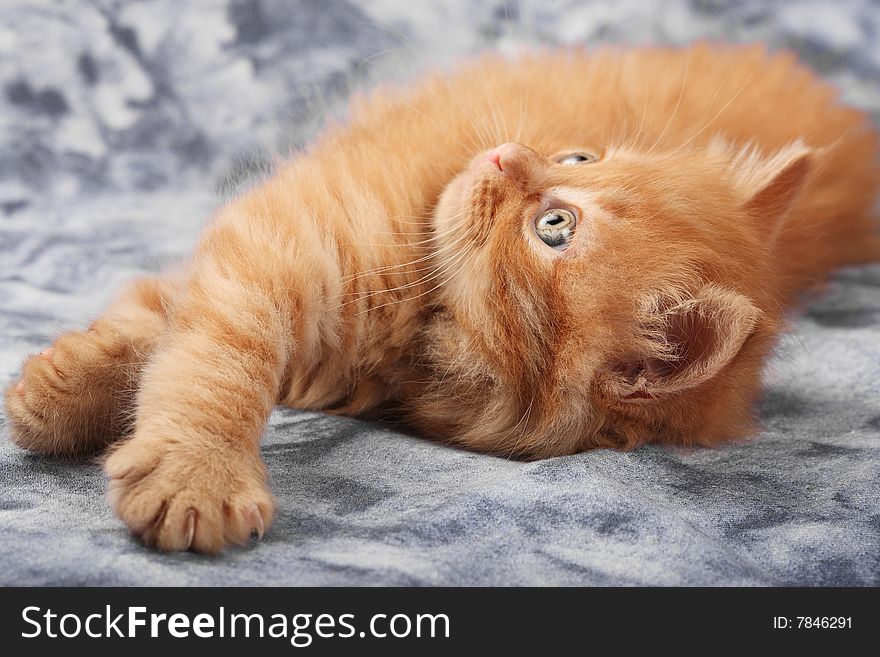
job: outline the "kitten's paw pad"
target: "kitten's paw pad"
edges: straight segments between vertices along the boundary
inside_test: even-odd
[[[105,462],[105,469],[110,478],[108,498],[115,511],[133,533],[147,544],[165,551],[192,550],[214,554],[229,545],[245,545],[256,539],[261,539],[272,520],[274,501],[266,483],[265,471],[257,456],[245,456],[230,449],[228,453],[209,446],[135,438],[114,451]]]
[[[6,413],[13,442],[28,450],[49,454],[81,454],[100,448],[122,429],[114,419],[124,393],[126,375],[112,337],[91,331],[69,333],[60,337],[52,346],[27,359],[22,368],[22,378],[6,390]]]

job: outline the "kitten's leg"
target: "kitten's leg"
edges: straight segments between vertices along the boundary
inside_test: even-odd
[[[22,378],[7,389],[5,407],[12,440],[23,448],[40,453],[74,455],[97,451],[124,434],[130,423],[130,413],[141,370],[166,324],[166,309],[176,284],[172,279],[148,278],[137,281],[127,288],[86,331],[69,332],[59,337],[52,346],[27,360],[23,366]]]
[[[143,372],[132,438],[115,448],[104,463],[110,479],[108,497],[116,513],[143,542],[167,550],[218,551],[229,543],[243,544],[253,537],[260,537],[271,522],[274,504],[259,451],[260,437],[279,392],[290,349],[290,314],[270,291],[271,283],[248,280],[229,271],[228,264],[208,261],[195,266],[193,276],[178,299],[172,323]]]

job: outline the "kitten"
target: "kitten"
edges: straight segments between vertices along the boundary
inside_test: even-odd
[[[161,549],[213,552],[263,534],[272,521],[273,503],[259,449],[260,435],[275,404],[367,417],[389,410],[429,437],[500,455],[539,459],[603,446],[627,450],[648,442],[708,446],[751,433],[760,372],[789,307],[833,267],[880,258],[873,208],[880,179],[877,135],[864,114],[838,104],[835,91],[785,54],[770,55],[762,48],[697,45],[691,48],[544,52],[509,60],[487,55],[450,74],[435,74],[407,90],[385,89],[353,101],[348,123],[329,126],[312,146],[216,213],[182,272],[136,281],[86,331],[63,334],[52,347],[24,362],[22,379],[7,390],[6,411],[14,442],[45,454],[80,454],[112,446],[105,461],[111,505],[133,533]]]

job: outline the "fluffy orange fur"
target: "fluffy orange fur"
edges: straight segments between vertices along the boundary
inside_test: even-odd
[[[181,273],[137,282],[87,331],[62,335],[51,348],[25,362],[22,379],[7,390],[6,410],[15,443],[51,455],[90,452],[115,443],[105,461],[111,505],[135,535],[162,549],[213,552],[263,533],[272,520],[273,504],[258,446],[268,416],[275,404],[360,416],[398,416],[427,436],[481,451],[536,459],[601,447],[629,449],[648,442],[706,446],[750,434],[761,367],[798,293],[819,281],[834,266],[880,259],[874,208],[880,178],[877,135],[863,113],[839,104],[835,91],[786,54],[768,54],[764,48],[700,44],[687,48],[539,52],[510,60],[492,54],[404,89],[383,89],[353,101],[347,122],[327,127],[316,143],[218,212]],[[566,208],[578,221],[567,249],[553,249],[536,236],[535,217],[546,208]],[[578,162],[560,161],[573,152],[589,154]]]

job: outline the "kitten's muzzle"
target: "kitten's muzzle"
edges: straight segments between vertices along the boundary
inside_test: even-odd
[[[525,186],[546,164],[546,159],[530,148],[515,142],[507,142],[495,147],[487,153],[484,160],[496,168],[499,172],[519,186]]]

